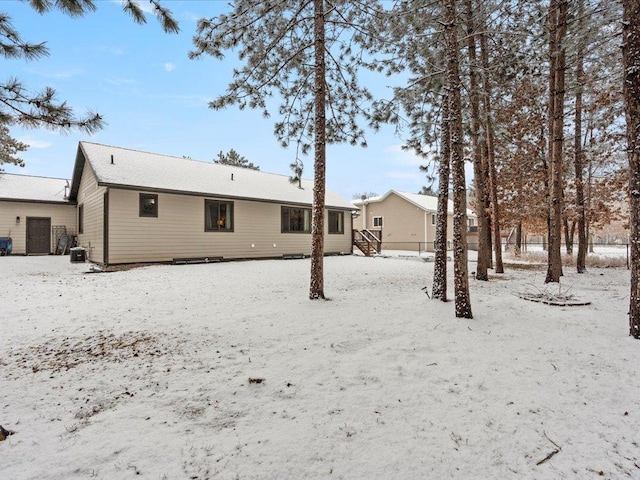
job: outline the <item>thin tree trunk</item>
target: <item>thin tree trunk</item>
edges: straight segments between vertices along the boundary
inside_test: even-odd
[[[324,288],[323,262],[324,254],[324,217],[325,195],[326,147],[326,121],[325,102],[326,98],[325,75],[325,35],[324,12],[324,0],[314,0],[315,67],[314,140],[314,187],[313,187],[311,264],[310,299],[325,299]]]
[[[586,273],[586,257],[587,247],[586,224],[583,174],[584,166],[584,152],[582,146],[582,125],[584,70],[584,56],[585,52],[584,37],[581,36],[578,45],[576,63],[576,80],[577,86],[575,104],[574,137],[574,163],[576,190],[576,204],[578,219],[577,223],[578,235],[578,249],[576,263],[577,273]],[[578,7],[578,14],[579,30],[584,29],[584,0],[579,0]]]
[[[550,166],[550,214],[549,237],[549,257],[548,268],[545,283],[559,282],[562,274],[561,244],[562,228],[562,172],[564,133],[564,99],[565,77],[565,51],[563,43],[566,32],[567,6],[567,0],[552,0],[550,7],[550,54],[553,60],[551,64],[555,67],[550,72],[550,109],[553,114],[550,118],[551,123],[549,143]]]
[[[495,161],[494,138],[491,97],[491,83],[489,77],[490,66],[489,61],[489,51],[486,34],[484,32],[487,30],[484,24],[480,27],[481,33],[479,34],[480,42],[481,58],[483,70],[483,86],[485,126],[486,133],[485,137],[486,143],[486,156],[489,179],[489,193],[492,211],[493,243],[495,258],[495,273],[504,273],[504,269],[502,256],[501,227],[500,217],[498,204],[497,183],[497,171]]]
[[[563,220],[564,233],[565,243],[565,250],[568,255],[573,255],[573,241],[576,223],[575,221],[571,221],[571,228],[569,225],[569,219],[565,216]]]
[[[522,220],[520,219],[517,224],[516,226],[515,245],[515,252],[516,256],[520,256],[522,252]]]
[[[434,247],[434,271],[432,291],[432,296],[444,302],[447,302],[447,234],[448,212],[449,183],[450,169],[450,142],[449,119],[449,106],[448,95],[445,94],[443,101],[441,131],[441,156],[439,166],[439,185],[437,211],[437,220]]]
[[[478,68],[475,35],[475,29],[473,17],[473,0],[465,0],[466,13],[467,44],[469,59],[469,75],[471,115],[471,137],[472,141],[474,181],[476,197],[475,207],[478,220],[478,244],[476,274],[475,279],[484,281],[488,281],[488,271],[491,255],[489,248],[489,223],[487,217],[488,212],[485,206],[487,199],[485,184],[486,179],[484,175],[482,146],[480,142],[480,99],[478,93]]]
[[[629,321],[630,325],[630,335],[640,340],[640,0],[623,0],[623,61],[625,72],[624,87],[625,112],[627,127],[626,131],[628,147],[629,176],[630,220],[630,241],[631,245],[630,262],[631,271]]]
[[[445,4],[445,19],[444,24],[447,59],[447,86],[449,98],[450,114],[451,162],[453,185],[454,220],[453,224],[454,272],[455,310],[457,318],[473,318],[469,291],[466,234],[467,225],[466,204],[466,192],[464,162],[462,121],[461,93],[456,15],[456,0],[447,0]]]

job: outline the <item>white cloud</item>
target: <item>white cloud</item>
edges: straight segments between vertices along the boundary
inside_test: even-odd
[[[134,84],[135,80],[131,78],[121,78],[107,77],[109,78],[105,78],[105,81],[109,83],[114,85],[119,86]]]
[[[411,150],[404,151],[401,145],[397,144],[396,145],[392,145],[384,149],[384,151],[388,156],[389,161],[398,165],[419,167],[428,163],[429,159],[424,158],[414,154]]]
[[[34,139],[31,137],[26,136],[28,137],[25,137],[19,138],[19,142],[20,141],[28,145],[29,145],[30,148],[35,149],[44,149],[52,147],[52,143],[46,141]]]
[[[176,65],[170,62],[168,62],[164,64],[164,67],[167,72],[169,72],[173,71],[176,67]]]
[[[26,70],[30,73],[41,76],[45,78],[60,80],[65,80],[77,76],[84,75],[86,72],[84,68],[78,67],[72,67],[65,70],[51,71],[43,71],[43,69],[38,67],[31,67]]]

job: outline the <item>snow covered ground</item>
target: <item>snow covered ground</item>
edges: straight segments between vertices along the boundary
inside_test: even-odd
[[[640,343],[628,336],[629,271],[625,269],[593,269],[581,276],[566,268],[560,289],[592,304],[578,307],[556,307],[519,299],[514,293],[544,291],[544,270],[510,269],[486,282],[470,281],[474,320],[454,319],[454,304],[430,300],[420,288],[431,285],[433,264],[415,257],[367,258],[354,256],[325,258],[325,290],[331,301],[308,301],[309,260],[235,262],[203,265],[155,266],[111,273],[87,274],[88,266],[71,264],[68,257],[0,257],[0,424],[16,433],[0,444],[0,479],[198,479],[539,479],[640,478]]]

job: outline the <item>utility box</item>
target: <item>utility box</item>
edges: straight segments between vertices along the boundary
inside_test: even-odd
[[[82,247],[74,247],[70,249],[70,262],[73,263],[85,263],[86,261],[86,249]]]

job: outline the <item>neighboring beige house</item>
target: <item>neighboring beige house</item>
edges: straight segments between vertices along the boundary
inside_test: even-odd
[[[74,235],[76,227],[76,205],[68,200],[67,196],[69,192],[69,181],[65,179],[41,177],[3,173],[0,176],[0,237],[10,237],[12,241],[12,254],[46,254],[55,253],[58,240],[61,234]]]
[[[354,229],[361,230],[369,230],[378,236],[382,242],[382,248],[393,250],[433,251],[437,219],[437,197],[391,190],[381,196],[351,202],[361,210],[354,220]],[[449,199],[448,210],[449,217],[448,221],[447,244],[450,249],[453,236],[453,202]],[[468,223],[470,227],[476,226],[476,216],[471,210],[467,209]],[[470,236],[467,241],[472,242]]]
[[[105,265],[130,263],[280,257],[290,255],[309,255],[311,250],[311,227],[312,181],[303,180],[300,188],[290,182],[288,176],[169,156],[86,142],[79,142],[69,198],[78,205],[78,244],[86,248],[88,258],[93,262]],[[325,217],[325,254],[351,253],[353,204],[327,189]]]

